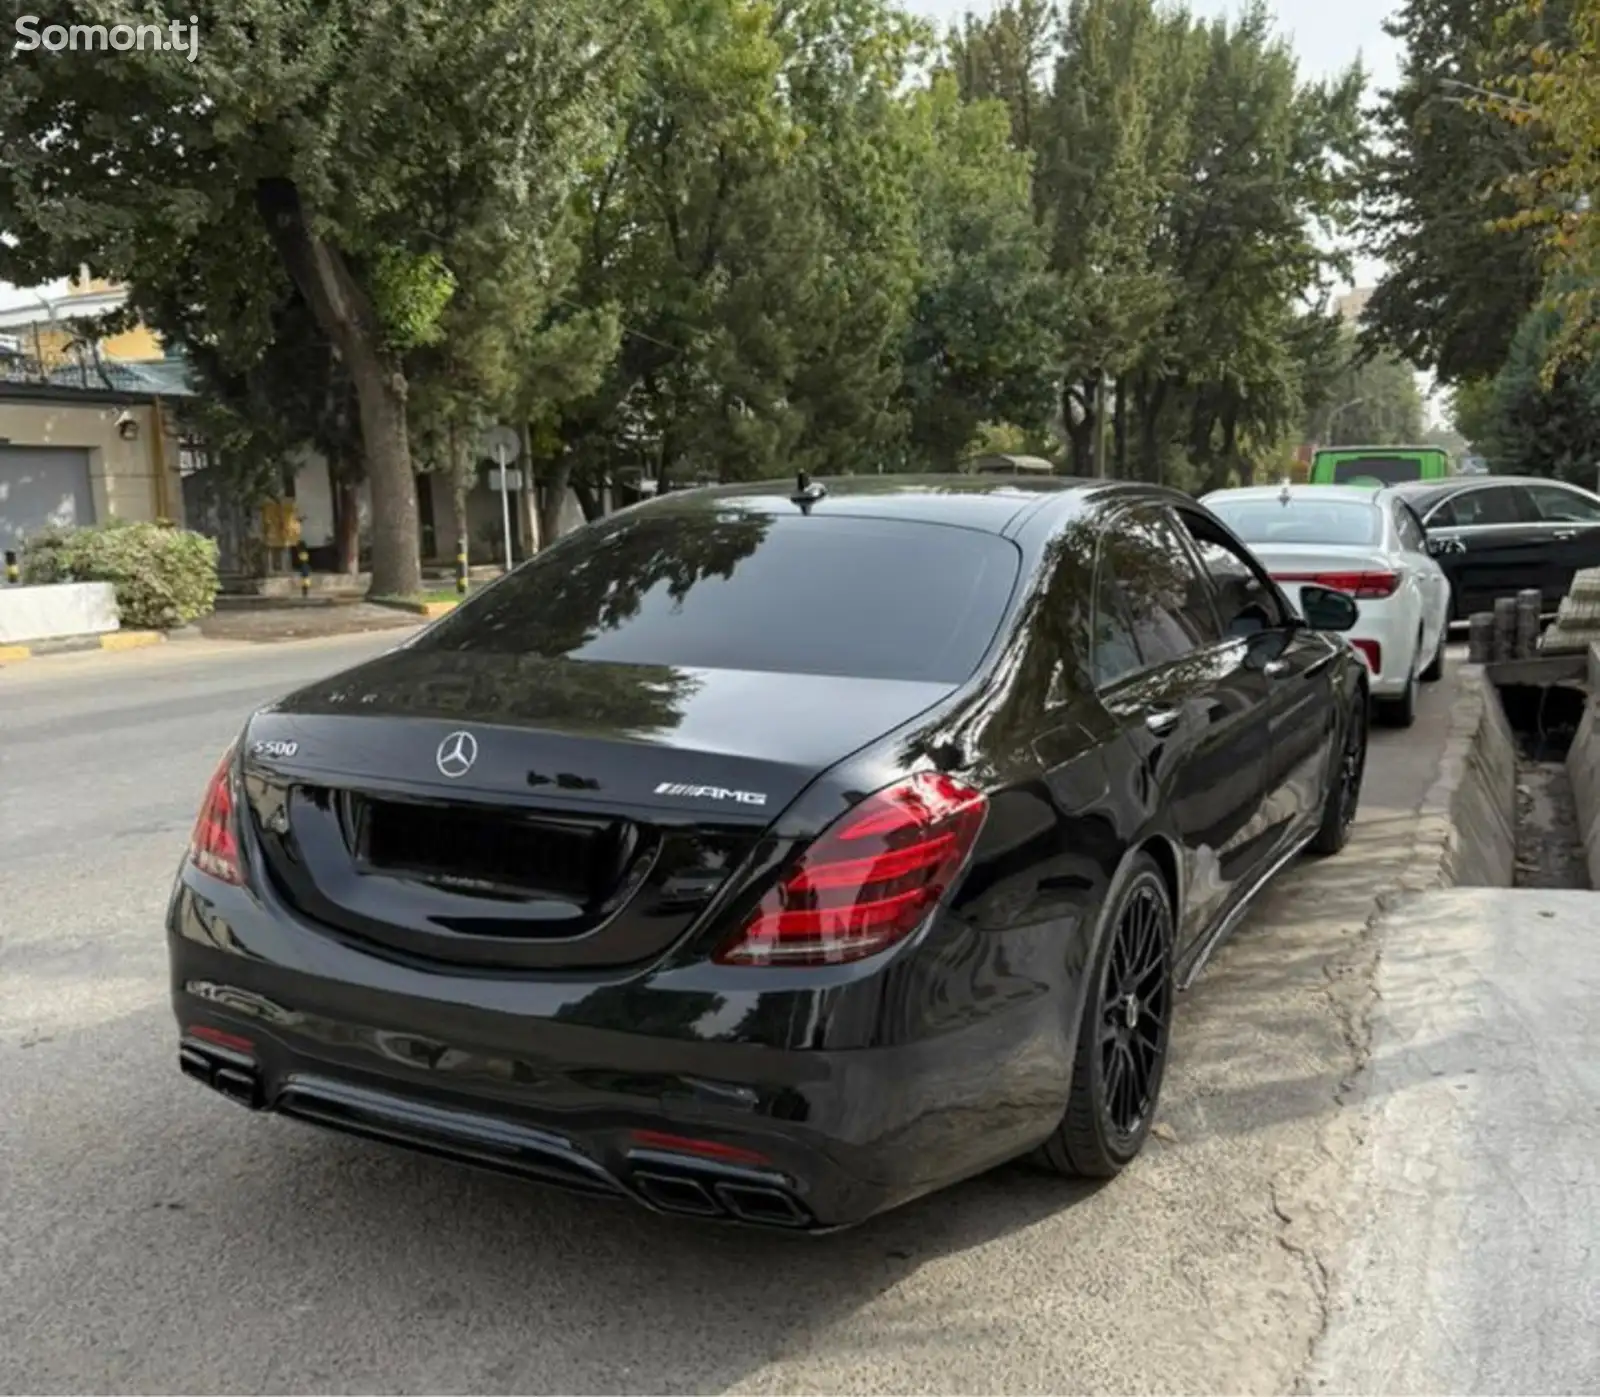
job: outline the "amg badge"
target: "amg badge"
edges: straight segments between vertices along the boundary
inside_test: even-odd
[[[654,789],[656,794],[731,801],[754,806],[764,806],[767,798],[766,793],[733,790],[719,787],[663,782]]]

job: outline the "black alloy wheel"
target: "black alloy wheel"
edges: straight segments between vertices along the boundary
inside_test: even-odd
[[[1168,963],[1171,921],[1164,899],[1147,883],[1138,887],[1125,905],[1115,931],[1112,952],[1100,994],[1098,1054],[1100,1106],[1106,1128],[1124,1149],[1136,1148],[1146,1130],[1163,1069],[1171,1007],[1171,978]]]
[[[1347,844],[1358,812],[1368,745],[1367,703],[1364,695],[1358,695],[1345,716],[1344,729],[1337,756],[1330,772],[1320,826],[1307,848],[1311,854],[1325,856],[1339,853]]]
[[[1352,713],[1347,722],[1347,730],[1338,773],[1338,816],[1341,828],[1347,834],[1355,821],[1359,806],[1367,749],[1367,726],[1358,714]]]
[[[1141,1150],[1153,1123],[1166,1063],[1175,995],[1173,968],[1174,917],[1170,895],[1155,861],[1142,852],[1133,864],[1091,968],[1083,1010],[1068,1108],[1060,1126],[1039,1151],[1040,1161],[1059,1173],[1107,1179],[1119,1173]]]

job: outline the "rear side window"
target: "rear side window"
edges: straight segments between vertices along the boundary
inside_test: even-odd
[[[1021,558],[1014,545],[998,536],[955,527],[900,521],[730,511],[626,514],[584,529],[524,565],[417,639],[416,649],[505,652],[574,660],[957,683],[971,676],[999,627],[1018,576]]]
[[[1465,491],[1448,499],[1430,515],[1427,522],[1432,527],[1460,527],[1537,522],[1537,517],[1532,502],[1520,488],[1512,486],[1498,486]]]
[[[1144,665],[1153,667],[1179,658],[1220,640],[1221,631],[1207,582],[1176,523],[1163,512],[1139,509],[1118,516],[1102,537],[1100,551],[1101,588],[1114,588],[1120,595],[1122,607]]]
[[[1377,507],[1366,498],[1344,501],[1291,495],[1287,503],[1277,499],[1206,499],[1201,501],[1249,545],[1286,544],[1334,544],[1362,546],[1378,543],[1381,535],[1381,522]]]
[[[1526,487],[1541,521],[1563,523],[1600,523],[1600,502],[1575,490],[1553,485],[1534,485]]]

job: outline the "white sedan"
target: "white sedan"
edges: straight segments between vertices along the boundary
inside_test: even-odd
[[[1367,659],[1377,716],[1390,725],[1408,727],[1415,720],[1417,685],[1441,677],[1451,594],[1443,571],[1428,551],[1426,534],[1412,507],[1396,491],[1349,486],[1286,485],[1221,490],[1204,496],[1202,502],[1239,536],[1294,601],[1297,583],[1311,582],[1349,594],[1357,601],[1360,616],[1347,638]]]

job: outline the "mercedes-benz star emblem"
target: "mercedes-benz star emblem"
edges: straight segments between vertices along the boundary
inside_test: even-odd
[[[478,754],[478,744],[470,732],[458,731],[447,736],[441,743],[436,754],[436,764],[441,773],[448,778],[458,778],[466,774],[476,762]]]

